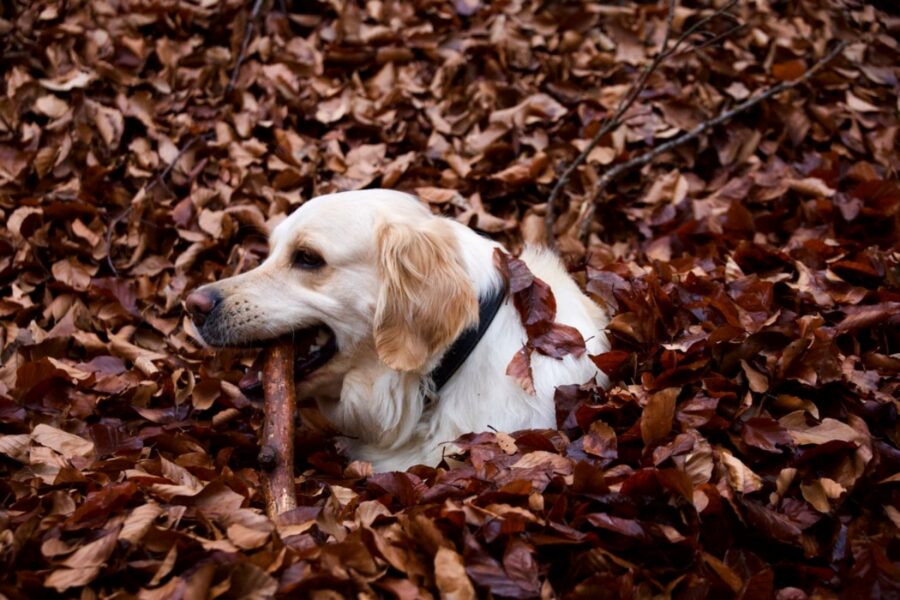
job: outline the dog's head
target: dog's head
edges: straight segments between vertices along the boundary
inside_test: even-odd
[[[420,372],[428,369],[462,331],[478,321],[478,302],[473,283],[466,272],[451,222],[435,216],[413,196],[385,190],[366,190],[318,197],[306,203],[275,228],[270,238],[270,255],[257,269],[201,287],[190,294],[185,303],[202,338],[211,346],[255,346],[283,336],[293,336],[297,344],[297,376],[311,380],[340,378],[360,361],[373,358],[398,371]]]

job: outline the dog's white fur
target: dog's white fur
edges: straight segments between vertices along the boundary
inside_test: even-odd
[[[270,238],[271,254],[257,269],[210,285],[225,296],[217,316],[220,335],[211,343],[240,344],[263,340],[317,324],[325,324],[334,332],[339,351],[330,361],[298,384],[298,394],[316,399],[324,415],[342,432],[350,457],[371,462],[376,471],[401,470],[418,463],[437,464],[448,444],[464,433],[494,429],[500,431],[555,427],[554,393],[557,386],[594,380],[605,385],[607,379],[586,356],[556,359],[533,353],[532,364],[536,395],[527,394],[506,372],[508,363],[527,339],[518,312],[507,298],[483,338],[434,401],[430,401],[430,373],[462,330],[478,322],[477,298],[502,284],[492,256],[499,244],[450,219],[436,217],[415,197],[391,190],[366,190],[321,196],[307,202],[276,227]],[[521,258],[535,275],[551,286],[557,302],[557,321],[578,329],[585,339],[589,355],[607,351],[605,313],[581,292],[555,255],[545,249],[525,249]],[[316,250],[327,264],[320,269],[307,271],[291,265],[298,245]]]

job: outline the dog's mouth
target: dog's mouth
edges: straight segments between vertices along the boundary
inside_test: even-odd
[[[337,354],[338,349],[335,335],[331,329],[324,325],[320,325],[307,328],[290,334],[294,348],[294,376],[295,382],[301,381],[323,366]],[[261,380],[263,353],[261,353],[252,366],[239,381],[239,387],[245,394],[260,390],[262,384]]]
[[[337,352],[336,338],[331,329],[323,325],[302,330],[293,335],[294,345],[294,374],[295,380],[301,380],[326,364]]]

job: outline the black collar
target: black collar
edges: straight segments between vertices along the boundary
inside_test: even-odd
[[[477,328],[471,328],[464,331],[450,347],[442,359],[441,363],[432,371],[431,376],[434,383],[434,391],[439,391],[451,378],[467,359],[490,326],[506,297],[505,288],[497,288],[479,299],[479,322]]]

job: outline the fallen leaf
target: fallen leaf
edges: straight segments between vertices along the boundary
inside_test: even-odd
[[[584,437],[584,448],[585,452],[605,459],[614,459],[618,457],[617,444],[617,438],[614,430],[609,425],[599,420],[592,423],[589,430]]]
[[[66,458],[79,457],[87,457],[94,453],[94,444],[90,441],[50,426],[43,424],[38,424],[32,432],[32,439],[39,444],[50,448],[58,452]]]
[[[741,461],[725,448],[718,448],[718,455],[727,471],[729,483],[734,490],[745,495],[761,490],[763,485],[762,479]]]
[[[848,425],[832,418],[825,418],[819,425],[808,427],[785,426],[796,444],[802,445],[811,444],[823,444],[832,441],[857,442],[861,442],[863,438],[861,434]]]
[[[462,557],[450,548],[441,547],[435,555],[434,560],[435,583],[443,599],[450,600],[471,600],[475,598],[475,592],[471,582],[467,575]]]
[[[845,488],[838,483],[828,478],[823,477],[816,480],[809,484],[801,484],[800,488],[804,499],[818,511],[824,513],[830,513],[832,509],[829,501],[839,499],[842,494],[846,492]]]
[[[653,394],[649,399],[643,410],[640,423],[641,436],[645,445],[649,446],[659,442],[666,438],[672,430],[675,408],[675,402],[681,390],[677,388],[667,388]]]
[[[117,537],[114,532],[108,532],[98,539],[81,547],[62,563],[63,567],[55,570],[48,575],[44,582],[45,587],[53,588],[59,593],[74,587],[82,587],[93,581],[115,548]]]

